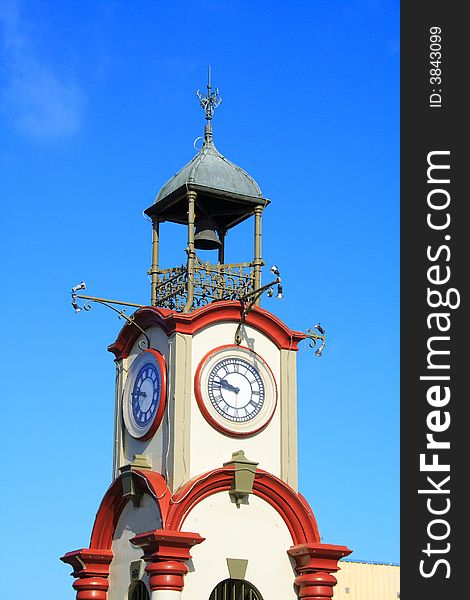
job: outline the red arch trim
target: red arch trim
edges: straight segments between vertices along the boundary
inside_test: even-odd
[[[160,510],[163,529],[180,531],[186,518],[196,505],[209,496],[216,493],[231,490],[233,478],[233,466],[226,466],[202,475],[188,482],[172,497],[164,479],[158,472],[133,470],[136,482],[144,492],[152,496]],[[286,524],[291,535],[294,545],[310,542],[321,542],[315,518],[311,509],[305,499],[284,482],[270,473],[257,469],[252,493],[271,505],[280,515]],[[92,532],[90,543],[90,549],[111,549],[115,529],[122,511],[129,500],[122,496],[122,478],[117,478],[107,491],[98,510]]]
[[[268,503],[277,511],[284,521],[290,532],[294,545],[309,542],[321,542],[315,518],[312,511],[304,498],[284,482],[270,473],[257,469],[252,492]],[[169,529],[180,530],[186,518],[197,504],[212,494],[231,489],[233,478],[233,466],[228,466],[213,471],[190,481],[174,495],[170,503],[166,525]]]
[[[92,531],[90,543],[90,548],[95,549],[111,549],[114,532],[116,528],[118,520],[129,499],[122,496],[122,481],[119,476],[108,489],[104,496],[97,513]],[[170,498],[170,492],[162,475],[152,471],[136,470],[132,472],[135,476],[134,480],[144,493],[149,494],[155,501],[160,510],[162,521],[162,525],[164,528],[167,515]]]
[[[152,326],[160,326],[168,335],[177,332],[191,335],[209,325],[220,322],[239,322],[241,314],[241,306],[239,302],[233,301],[220,301],[200,308],[185,314],[158,307],[144,307],[137,310],[133,316],[136,323],[144,330]],[[303,333],[289,329],[280,319],[262,308],[256,307],[248,313],[245,321],[247,325],[254,327],[262,332],[280,349],[297,350],[299,342],[307,336]],[[108,350],[114,354],[117,359],[127,358],[133,345],[141,333],[140,329],[127,322],[120,332],[115,342],[109,346]]]

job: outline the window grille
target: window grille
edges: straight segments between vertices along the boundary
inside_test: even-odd
[[[262,596],[256,588],[252,584],[247,581],[243,580],[228,579],[221,582],[215,587],[210,596],[209,600],[263,600]]]

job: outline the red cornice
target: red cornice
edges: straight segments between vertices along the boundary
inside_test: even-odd
[[[161,529],[138,534],[130,540],[133,544],[141,547],[144,552],[143,557],[147,564],[145,570],[149,576],[149,586],[152,591],[163,590],[182,591],[184,586],[184,577],[189,569],[185,562],[191,559],[190,548],[206,540],[197,533],[191,533]]]
[[[144,307],[137,310],[133,316],[135,323],[145,330],[152,326],[160,326],[168,336],[176,332],[192,335],[210,325],[221,322],[240,322],[241,306],[238,301],[220,301],[205,306],[185,314],[158,307]],[[280,349],[297,350],[299,342],[307,336],[301,332],[291,330],[278,318],[264,309],[255,306],[248,314],[245,320],[246,324],[262,332]],[[127,358],[133,345],[141,333],[140,329],[127,322],[120,332],[115,342],[109,346],[108,350],[114,354],[117,359]]]
[[[152,555],[152,557],[162,560],[172,560],[185,561],[191,559],[190,550],[194,545],[199,544],[206,539],[197,533],[191,533],[178,531],[174,531],[167,529],[161,529],[140,533],[130,540],[132,544],[139,546],[144,550],[144,557]]]
[[[76,578],[73,584],[73,588],[77,591],[77,600],[106,600],[109,587],[108,577],[110,564],[113,558],[113,551],[104,549],[89,549],[82,549],[66,553],[61,559],[65,563],[71,565],[73,569],[72,576]]]
[[[71,565],[73,569],[72,576],[76,578],[93,577],[91,576],[103,577],[107,577],[109,573],[109,566],[113,557],[113,553],[111,550],[95,549],[86,548],[69,552],[59,559],[64,562]]]
[[[308,569],[335,571],[340,570],[337,561],[353,552],[345,546],[316,543],[305,543],[292,546],[287,553],[296,560],[298,572]]]

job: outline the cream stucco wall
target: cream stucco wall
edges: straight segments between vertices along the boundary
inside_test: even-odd
[[[131,544],[129,540],[138,533],[161,528],[162,523],[159,509],[154,500],[147,494],[143,494],[140,507],[133,507],[132,502],[128,503],[121,514],[116,527],[111,548],[114,554],[110,567],[108,600],[128,600],[128,589],[131,582],[130,566],[131,562],[141,559],[142,555],[142,549]],[[141,579],[147,584],[149,579],[145,573]]]
[[[295,575],[287,551],[292,544],[292,540],[284,521],[273,507],[258,497],[251,495],[248,504],[237,508],[226,491],[213,495],[200,502],[187,517],[182,530],[196,532],[207,539],[191,550],[193,558],[189,565],[190,571],[186,576],[182,599],[195,599],[208,600],[211,592],[216,585],[229,577],[226,558],[247,559],[248,563],[245,579],[253,583],[265,599],[297,600],[293,585]]]
[[[230,460],[233,452],[243,449],[249,459],[259,462],[259,467],[277,476],[281,475],[280,430],[280,420],[279,399],[272,419],[268,426],[260,432],[250,437],[234,438],[226,435],[213,428],[206,420],[199,409],[193,390],[191,396],[191,407],[190,478],[220,466],[225,462]],[[192,346],[192,382],[199,363],[208,352],[219,346],[233,343],[235,332],[237,327],[237,323],[220,323],[206,327],[194,336]],[[242,344],[250,348],[262,357],[269,366],[275,379],[279,397],[280,357],[280,351],[268,338],[258,331],[250,327],[245,327],[246,336]]]
[[[259,468],[273,473],[297,489],[297,443],[295,351],[281,350],[263,333],[249,326],[244,326],[242,345],[251,349],[261,356],[272,371],[277,390],[277,405],[270,423],[261,431],[254,435],[238,438],[226,435],[213,428],[206,420],[199,409],[194,392],[194,380],[198,364],[208,352],[220,346],[233,344],[238,321],[211,324],[193,335],[174,333],[169,338],[163,330],[155,326],[147,330],[152,346],[161,352],[165,358],[168,370],[167,406],[162,423],[153,437],[147,441],[136,440],[129,435],[123,425],[122,412],[123,391],[128,373],[133,361],[142,351],[137,344],[143,337],[136,340],[128,357],[118,364],[116,403],[114,477],[119,476],[119,467],[131,463],[135,454],[145,455],[153,470],[162,473],[173,491],[193,477],[218,467],[230,460],[233,452],[244,449],[246,457],[259,463]]]

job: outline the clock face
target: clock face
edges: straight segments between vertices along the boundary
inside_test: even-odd
[[[270,422],[276,406],[277,394],[275,380],[269,367],[261,357],[250,349],[239,346],[224,346],[208,353],[201,362],[197,370],[195,380],[195,392],[197,401],[203,415],[212,426],[222,432],[234,436],[242,436],[251,435],[261,430]]]
[[[260,411],[264,403],[265,391],[263,381],[258,368],[243,358],[230,356],[217,362],[210,371],[207,384],[209,397],[212,405],[219,414],[230,421],[237,422],[244,422],[252,420]]]
[[[154,363],[149,361],[144,363],[135,378],[134,385],[131,393],[132,415],[135,422],[139,427],[145,428],[155,415],[160,402],[161,390],[161,375],[159,370]]]
[[[164,358],[156,350],[150,349],[141,353],[133,362],[125,384],[123,403],[123,414],[126,427],[131,436],[142,439],[147,439],[154,434],[160,423],[165,409],[166,391],[166,372]]]

